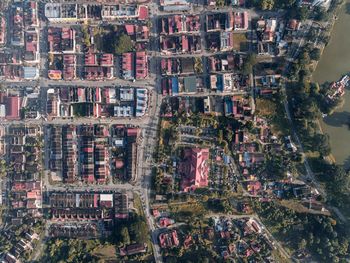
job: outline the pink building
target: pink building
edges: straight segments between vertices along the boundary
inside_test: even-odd
[[[11,120],[19,120],[20,118],[20,105],[21,101],[20,97],[16,96],[12,97],[7,97],[6,102],[6,119]]]
[[[169,232],[161,233],[159,236],[159,243],[161,248],[170,248],[179,246],[179,242],[180,243],[177,235],[177,231],[175,230],[173,230]]]
[[[209,149],[191,148],[193,149],[185,149],[184,154],[184,161],[180,163],[179,170],[183,177],[181,184],[181,189],[186,192],[193,190],[197,188],[206,187],[208,186],[208,176],[209,168],[208,164],[209,154]]]
[[[249,23],[248,12],[235,12],[234,15],[234,30],[247,30],[249,26]]]

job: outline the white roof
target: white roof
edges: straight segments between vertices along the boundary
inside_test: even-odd
[[[108,201],[112,202],[113,200],[113,194],[100,194],[100,201]]]
[[[0,117],[2,118],[6,116],[6,106],[4,104],[0,104]]]

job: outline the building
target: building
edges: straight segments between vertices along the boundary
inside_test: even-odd
[[[328,9],[331,3],[331,0],[300,0],[299,3],[302,6],[314,7],[317,6],[326,7],[324,8]]]
[[[134,53],[132,52],[128,52],[130,53],[126,53],[122,54],[122,68],[121,66],[122,73],[122,77],[127,80],[131,80],[134,79],[135,68],[134,61]]]
[[[45,4],[44,13],[46,18],[51,22],[62,22],[69,23],[76,22],[79,20],[78,13],[78,5],[76,4],[71,4],[51,3],[47,3]]]
[[[49,27],[48,30],[48,36],[49,52],[56,53],[74,53],[76,47],[75,43],[75,38],[76,32],[73,28],[67,27],[60,28],[56,27]]]
[[[10,19],[11,39],[11,44],[15,46],[22,46],[23,48],[24,42],[24,25],[23,8],[22,3],[18,2],[12,5],[10,11]]]
[[[276,34],[277,24],[277,19],[272,18],[264,20],[264,19],[257,20],[257,33],[258,41],[265,42],[274,42]]]
[[[125,219],[129,217],[129,204],[128,197],[127,193],[123,192],[125,193],[117,193],[114,195],[115,211],[115,218],[120,219]]]
[[[51,118],[57,117],[61,116],[60,107],[61,102],[60,101],[60,97],[58,91],[58,90],[51,88],[47,90],[47,94],[46,111],[48,117]]]
[[[148,7],[143,5],[138,6],[134,4],[124,5],[126,4],[120,5],[122,4],[118,5],[103,5],[102,9],[101,14],[103,20],[108,20],[123,19],[125,20],[132,19],[147,20],[149,15],[148,11]]]
[[[148,107],[148,91],[149,90],[140,88],[136,90],[136,109],[135,113],[136,117],[141,117],[145,115]]]
[[[205,148],[206,149],[194,148],[188,148],[184,150],[184,155],[183,160],[180,164],[179,171],[182,177],[181,186],[182,191],[188,192],[197,188],[206,187],[208,186],[208,179],[209,167],[208,163],[209,159],[209,149]]]
[[[38,78],[39,76],[39,69],[36,67],[25,66],[24,68],[23,66],[23,78],[29,80],[34,80]]]
[[[141,253],[145,253],[147,250],[147,244],[145,243],[141,244],[137,243],[135,244],[128,245],[124,248],[120,248],[120,254],[121,256],[132,255]]]
[[[0,45],[4,45],[6,43],[7,31],[7,25],[5,17],[1,16],[0,17]]]
[[[20,117],[21,98],[18,96],[11,96],[6,98],[6,119],[9,120],[18,120],[22,117]]]
[[[177,235],[177,231],[176,230],[172,230],[168,232],[161,233],[158,238],[159,239],[159,243],[161,248],[169,248],[178,247],[180,243]]]
[[[38,11],[38,2],[32,1],[26,1],[23,3],[24,9],[24,23],[27,28],[30,27],[37,27],[39,26]]]
[[[190,10],[191,7],[190,2],[191,1],[185,0],[160,0],[160,5],[164,12],[174,12],[185,11]]]
[[[76,126],[72,125],[66,125],[62,127],[62,173],[63,181],[69,183],[73,183],[77,180],[78,168],[78,152],[77,131]]]
[[[113,73],[114,65],[114,58],[113,54],[104,53],[100,54],[90,52],[85,54],[85,58],[84,75],[86,80],[95,80],[112,79],[114,76],[114,71]]]
[[[169,15],[171,16],[167,16],[161,17],[159,18],[159,22],[160,34],[171,35],[171,34],[186,33],[195,33],[200,31],[200,16],[198,15]]]
[[[138,51],[140,52],[136,52],[136,72],[135,77],[137,80],[142,79],[144,79],[148,77],[148,59],[147,55],[145,51]]]
[[[39,34],[38,30],[33,28],[32,30],[27,30],[25,33],[25,44],[24,61],[28,63],[38,63],[40,59],[39,42]]]
[[[248,30],[249,26],[249,21],[248,12],[244,11],[246,12],[234,12],[234,30]]]

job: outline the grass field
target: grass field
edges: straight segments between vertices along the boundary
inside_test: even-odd
[[[261,116],[270,116],[276,114],[276,103],[268,99],[258,98],[256,100],[256,113]]]
[[[248,41],[245,33],[236,33],[234,34],[233,35],[233,46],[234,50],[237,50],[243,52],[248,50]]]
[[[93,254],[93,255],[101,260],[103,260],[106,262],[117,262],[119,258],[117,257],[116,252],[115,246],[111,245],[107,245],[97,249],[96,250]]]

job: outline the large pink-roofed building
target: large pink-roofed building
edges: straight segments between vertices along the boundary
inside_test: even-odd
[[[6,119],[11,120],[19,120],[20,118],[20,108],[21,98],[17,96],[12,96],[14,97],[7,97],[6,102]]]
[[[183,176],[181,184],[181,190],[187,192],[193,190],[197,188],[206,187],[208,186],[208,178],[209,168],[208,164],[209,154],[209,149],[205,148],[206,149],[196,148],[189,149],[184,149],[184,161],[180,162],[179,173]]]

